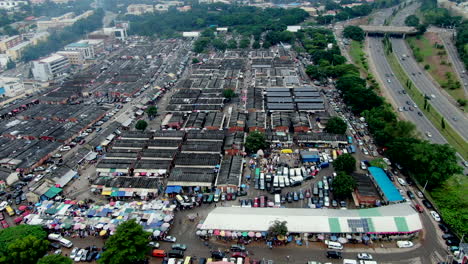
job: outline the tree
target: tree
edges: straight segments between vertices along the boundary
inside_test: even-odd
[[[352,40],[360,41],[364,40],[365,36],[364,30],[358,26],[346,26],[343,31],[343,36],[347,38],[354,39]]]
[[[332,182],[333,192],[335,196],[342,198],[350,197],[352,193],[355,189],[357,185],[356,181],[353,177],[349,175],[344,172],[339,172]]]
[[[4,229],[0,230],[0,263],[6,262],[6,258],[9,253],[8,249],[8,245],[18,239],[24,238],[30,235],[42,240],[46,239],[47,233],[43,230],[41,226],[35,225],[27,225],[21,224],[23,225],[14,226]]]
[[[6,68],[7,70],[12,69],[16,67],[16,63],[10,59],[9,59],[6,65]]]
[[[249,134],[246,139],[245,146],[246,150],[250,153],[254,153],[258,151],[259,149],[263,149],[267,147],[268,145],[266,141],[265,136],[264,134],[258,131],[254,131],[250,133]]]
[[[350,174],[354,172],[356,168],[356,159],[350,154],[345,154],[338,156],[333,162],[333,167],[334,167],[336,171],[341,171]]]
[[[441,125],[442,129],[445,129],[446,127],[445,121],[443,117],[442,117],[441,121]]]
[[[388,167],[387,163],[385,163],[385,161],[383,159],[379,158],[377,159],[375,159],[370,161],[370,165],[374,167],[378,167],[383,169],[387,169]]]
[[[336,134],[345,134],[345,133],[347,129],[347,124],[339,117],[333,117],[329,119],[326,125],[325,130],[326,132]]]
[[[48,240],[38,238],[32,235],[30,235],[23,238],[17,239],[12,242],[8,244],[7,248],[8,252],[7,257],[7,262],[12,264],[35,263],[47,252],[49,244],[50,244]]]
[[[227,48],[230,49],[237,49],[237,41],[233,38],[231,38],[227,43]]]
[[[146,113],[151,117],[149,118],[154,117],[156,116],[158,111],[156,107],[155,106],[151,106],[147,108],[146,111]]]
[[[61,256],[63,255],[59,255],[53,254],[55,255],[50,255],[42,257],[37,263],[38,264],[72,264],[73,262],[69,257]]]
[[[406,17],[405,22],[406,25],[412,27],[417,27],[419,24],[419,18],[415,15],[408,15],[410,16]]]
[[[271,225],[268,230],[268,234],[272,237],[281,236],[286,236],[288,232],[287,221],[283,221],[275,220]]]
[[[223,96],[228,99],[235,97],[235,93],[233,89],[224,89],[223,92]]]
[[[249,47],[250,43],[250,39],[248,38],[245,38],[241,39],[241,40],[239,44],[239,48],[244,49]]]
[[[138,120],[135,126],[136,129],[138,130],[142,130],[142,131],[146,129],[148,125],[148,123],[146,121],[142,120]]]
[[[192,61],[193,64],[196,64],[200,62],[198,58],[193,58]]]
[[[255,40],[252,46],[253,49],[259,49],[261,47],[260,42],[256,40],[256,42]]]
[[[98,262],[102,264],[122,264],[133,263],[144,260],[146,258],[146,254],[148,250],[148,244],[151,233],[144,231],[141,225],[139,225],[134,219],[121,223],[117,228],[116,232],[106,241],[105,246],[106,248]]]

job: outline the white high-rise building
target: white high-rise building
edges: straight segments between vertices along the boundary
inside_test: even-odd
[[[33,61],[32,72],[34,76],[34,79],[42,81],[46,81],[59,79],[68,71],[70,67],[70,63],[67,57],[58,54],[54,54],[50,56],[39,60]]]

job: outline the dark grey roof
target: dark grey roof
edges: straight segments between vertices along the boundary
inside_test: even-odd
[[[202,182],[205,183],[214,183],[216,176],[216,172],[212,169],[198,168],[174,168],[171,172],[168,180],[174,182],[180,182],[191,183],[189,182],[198,183]]]

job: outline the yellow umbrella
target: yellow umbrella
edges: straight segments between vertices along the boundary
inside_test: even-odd
[[[278,235],[277,238],[278,240],[283,241],[287,238],[286,237],[282,235]]]
[[[220,234],[220,236],[224,237],[225,235],[225,231],[221,231]]]
[[[101,230],[99,234],[101,236],[102,236],[106,235],[107,231],[105,230]]]

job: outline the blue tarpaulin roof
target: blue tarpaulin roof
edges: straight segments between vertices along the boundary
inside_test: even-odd
[[[180,186],[167,186],[166,189],[165,193],[180,193],[182,189],[182,187]]]
[[[378,186],[382,191],[383,192],[386,199],[390,202],[395,202],[402,201],[403,199],[402,195],[400,193],[390,180],[386,174],[383,170],[383,169],[376,167],[369,167],[368,169]]]

